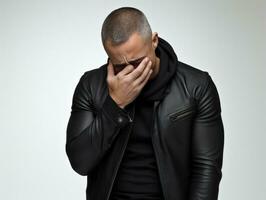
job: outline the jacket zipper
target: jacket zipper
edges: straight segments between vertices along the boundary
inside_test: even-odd
[[[159,176],[162,188],[163,196],[164,196],[164,200],[168,200],[166,198],[166,196],[164,188],[166,188],[166,187],[163,181],[162,176],[163,173],[159,173],[161,172],[162,172],[162,171],[160,167],[159,161],[157,155],[158,157],[157,150],[154,143],[153,134],[152,134],[151,139],[152,137],[152,143],[155,154],[156,161],[158,168]],[[153,115],[152,132],[153,133],[155,124],[154,123],[156,108],[156,107],[159,103],[160,102],[156,101],[154,103],[154,108]]]
[[[180,113],[182,114],[178,113],[177,113],[174,115],[169,116],[172,121],[174,121],[178,119],[182,118],[192,113],[193,112],[195,111],[187,111],[189,112]]]
[[[133,123],[131,122],[135,122],[132,120],[133,119],[129,117],[131,124],[129,130],[128,134],[127,135],[126,141],[123,147],[121,156],[120,157],[119,161],[115,169],[115,172],[113,177],[112,180],[111,187],[110,185],[108,193],[107,197],[107,200],[109,200],[111,192],[116,176],[121,163],[122,159],[124,155],[125,150],[129,139],[130,133],[132,129]],[[133,110],[133,114],[134,112],[135,107]],[[133,115],[134,117],[134,114]]]
[[[191,106],[183,110],[179,111],[177,111],[168,115],[168,116],[170,119],[170,120],[174,121],[187,115],[192,114],[190,113],[194,112],[193,107],[192,108]]]

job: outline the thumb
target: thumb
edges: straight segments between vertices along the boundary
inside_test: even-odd
[[[108,58],[108,64],[107,68],[108,72],[108,76],[113,77],[114,75],[114,69],[112,64],[110,60],[110,58]]]

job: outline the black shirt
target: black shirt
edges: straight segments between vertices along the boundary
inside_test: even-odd
[[[162,99],[164,96],[167,85],[173,76],[176,70],[176,57],[170,45],[159,37],[159,44],[155,54],[160,58],[160,65],[159,72],[155,78],[146,83],[140,94],[133,103],[135,103],[135,114],[133,123],[133,127],[126,149],[113,186],[110,199],[113,200],[163,200],[162,188],[161,186],[155,154],[152,143],[153,125],[153,109],[154,101]]]
[[[162,200],[162,194],[158,171],[153,148],[151,139],[152,129],[152,117],[153,103],[145,103],[145,106],[139,102],[136,104],[136,108],[135,115],[135,119],[133,123],[133,127],[128,144],[117,175],[113,189],[112,200],[124,200],[128,199],[141,200]],[[146,114],[149,116],[146,118]]]

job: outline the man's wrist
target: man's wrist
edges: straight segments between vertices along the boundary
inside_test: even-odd
[[[110,94],[110,96],[117,105],[122,109],[124,109],[126,105],[119,102],[114,95]]]

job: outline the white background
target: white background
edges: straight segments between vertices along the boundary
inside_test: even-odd
[[[219,195],[219,200],[260,200],[265,199],[266,193],[265,174],[265,153],[266,97],[265,92],[266,20],[266,10],[265,1],[253,0],[237,0],[179,1],[175,0],[161,1],[121,1],[49,0],[43,1],[35,0],[0,0],[0,118],[1,122],[0,131],[0,199],[7,200],[45,200],[62,199],[66,200],[85,199],[86,177],[79,175],[73,171],[66,156],[65,149],[66,128],[69,116],[73,92],[78,80],[85,71],[95,68],[105,64],[107,57],[101,44],[100,31],[103,20],[112,10],[122,6],[133,6],[142,10],[150,22],[152,29],[173,46],[180,61],[209,72],[215,83],[220,96],[225,133],[223,172]]]

